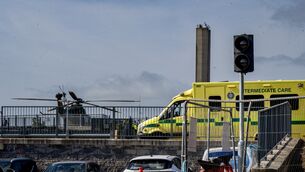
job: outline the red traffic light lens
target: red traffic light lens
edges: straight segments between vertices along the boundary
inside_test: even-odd
[[[247,50],[249,48],[250,44],[249,40],[245,37],[243,36],[241,36],[237,38],[234,43],[235,47],[236,48],[241,51],[243,52]]]

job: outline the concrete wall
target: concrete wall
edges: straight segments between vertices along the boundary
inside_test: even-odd
[[[181,144],[180,140],[173,141],[165,140],[114,140],[92,139],[40,139],[14,138],[16,139],[8,138],[1,138],[0,141],[3,145],[3,149],[0,152],[0,158],[29,157],[34,159],[38,164],[40,169],[45,169],[47,164],[57,161],[66,160],[90,160],[98,162],[104,171],[111,172],[122,171],[130,159],[136,156],[154,154],[160,154],[181,155]],[[197,152],[191,153],[189,154],[190,166],[197,171],[198,167],[197,160],[202,158],[203,153],[206,147],[206,142],[202,141],[197,141]],[[219,146],[220,142],[213,142],[212,145]]]

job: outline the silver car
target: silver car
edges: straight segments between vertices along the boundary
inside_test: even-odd
[[[148,155],[146,156],[141,156],[134,158],[129,161],[128,165],[124,171],[125,172],[138,172],[140,168],[141,169],[146,172],[151,171],[151,172],[155,171],[159,171],[176,172],[180,172],[181,170],[181,160],[177,156],[163,155]]]
[[[100,172],[100,166],[97,164],[93,162],[83,161],[62,161],[60,162],[52,163],[52,164],[48,166],[46,170],[43,172]]]

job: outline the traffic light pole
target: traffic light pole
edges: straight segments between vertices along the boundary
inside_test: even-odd
[[[183,121],[182,126],[183,124],[182,133],[182,154],[181,152],[182,170],[183,172],[187,172],[188,167],[187,158],[187,113],[186,110],[183,116]],[[185,109],[187,109],[186,105],[188,104],[186,102],[185,104]]]
[[[239,125],[239,135],[238,152],[239,157],[238,160],[238,171],[242,172],[244,171],[243,168],[244,164],[243,160],[244,144],[244,102],[242,102],[244,99],[244,73],[240,73],[239,98],[240,102],[239,103],[239,120],[240,118]]]
[[[244,157],[244,153],[243,153],[245,149],[244,146],[244,101],[243,103],[244,97],[244,75],[249,72],[253,72],[254,70],[254,48],[253,35],[251,34],[243,34],[241,35],[236,35],[232,38],[234,38],[234,71],[240,73],[240,77],[239,98],[239,133],[238,154],[239,155],[238,162],[239,162],[238,169],[239,172],[243,172],[245,168],[244,167],[244,163],[243,161]]]

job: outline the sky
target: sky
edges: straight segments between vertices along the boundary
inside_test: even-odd
[[[56,105],[51,102],[28,102],[12,100],[13,97],[55,98],[55,94],[60,91],[59,87],[66,91],[73,90],[77,95],[85,100],[100,99],[124,99],[141,100],[140,103],[127,105],[148,105],[165,106],[173,97],[181,92],[190,88],[195,79],[195,31],[198,24],[209,24],[211,31],[211,81],[239,81],[239,73],[234,73],[233,62],[233,35],[246,33],[254,35],[255,45],[254,49],[255,57],[254,72],[246,74],[245,80],[282,80],[305,79],[305,0],[217,0],[213,1],[207,0],[63,0],[0,0],[0,106],[15,105]]]

